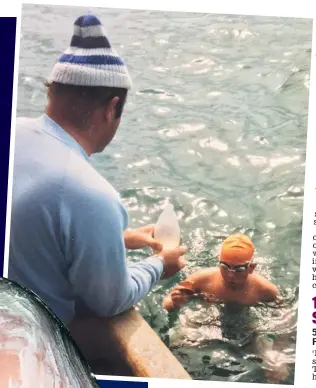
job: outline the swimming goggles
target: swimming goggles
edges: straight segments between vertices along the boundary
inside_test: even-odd
[[[219,264],[219,266],[225,270],[227,270],[233,272],[241,272],[246,271],[249,267],[251,263],[251,262],[246,263],[242,265],[232,266],[222,261],[220,261]]]

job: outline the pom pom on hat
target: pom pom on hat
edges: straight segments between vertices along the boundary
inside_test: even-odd
[[[92,14],[87,14],[78,18],[74,24],[74,32],[71,40],[70,47],[65,50],[55,65],[49,78],[50,82],[82,86],[97,86],[112,87],[130,89],[132,84],[127,68],[125,64],[118,54],[112,47],[106,35],[105,30],[99,19]]]

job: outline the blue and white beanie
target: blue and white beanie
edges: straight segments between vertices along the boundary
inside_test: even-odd
[[[85,86],[96,86],[113,87],[131,89],[132,83],[126,65],[116,52],[111,46],[109,41],[105,34],[105,30],[98,18],[91,14],[80,16],[74,23],[74,33],[69,48],[63,53],[54,67],[48,81],[65,84]]]

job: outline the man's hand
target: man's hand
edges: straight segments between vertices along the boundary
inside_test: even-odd
[[[153,234],[155,226],[155,224],[151,224],[137,229],[127,229],[124,233],[125,248],[130,249],[139,249],[146,246],[152,248],[155,252],[159,252],[159,256],[163,257],[164,265],[164,274],[162,279],[168,279],[182,269],[186,264],[183,256],[186,251],[186,247],[178,247],[173,249],[163,250],[162,244],[153,238]]]
[[[147,246],[158,252],[162,250],[162,244],[153,238],[153,235],[155,224],[151,224],[135,229],[127,229],[124,233],[124,237],[125,247],[128,249],[134,250],[142,248]]]
[[[164,250],[159,253],[159,257],[160,256],[163,258],[164,262],[164,274],[162,278],[163,279],[167,279],[174,275],[183,268],[184,268],[186,264],[185,260],[183,256],[186,252],[186,248],[184,247],[179,247],[177,248],[168,250]]]

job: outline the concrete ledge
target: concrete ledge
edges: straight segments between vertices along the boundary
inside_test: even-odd
[[[133,309],[112,318],[81,318],[76,320],[70,327],[71,334],[91,366],[93,373],[97,374],[161,378],[180,379],[192,379],[180,363],[161,340],[140,314]]]

